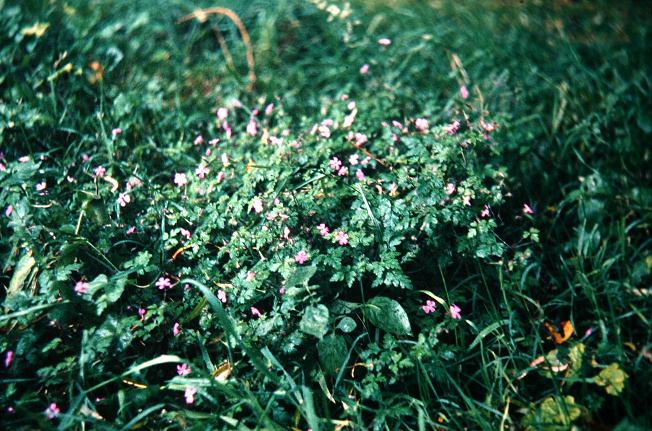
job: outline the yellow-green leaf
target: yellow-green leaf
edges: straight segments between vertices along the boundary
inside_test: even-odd
[[[38,38],[42,37],[45,32],[48,28],[50,24],[49,23],[45,23],[36,22],[32,26],[23,28],[20,33],[26,36],[34,36]]]
[[[600,386],[604,386],[607,393],[614,396],[620,394],[623,390],[625,381],[628,376],[620,367],[619,363],[612,363],[606,368],[602,369],[598,376],[594,377],[594,382]]]

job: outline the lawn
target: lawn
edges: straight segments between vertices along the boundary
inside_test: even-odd
[[[525,1],[312,0],[191,2],[183,0],[0,0],[0,381],[0,421],[3,429],[474,430],[643,430],[652,428],[652,299],[652,16],[643,2]]]

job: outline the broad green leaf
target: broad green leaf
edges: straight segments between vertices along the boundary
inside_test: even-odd
[[[32,256],[31,252],[27,252],[20,258],[14,269],[13,275],[10,281],[9,286],[7,292],[8,297],[12,296],[19,292],[22,288],[24,283],[30,274],[32,270],[35,265],[35,260]]]
[[[336,375],[343,364],[343,361],[347,354],[347,346],[343,336],[331,334],[323,338],[317,345],[319,358],[320,363],[325,373],[331,375]]]
[[[542,401],[539,405],[530,407],[527,413],[523,418],[521,423],[525,430],[532,431],[544,429],[547,430],[567,430],[575,420],[581,416],[582,412],[582,407],[575,403],[574,397],[568,396],[562,398],[550,396]]]
[[[315,266],[308,266],[304,267],[297,267],[294,273],[291,274],[288,278],[285,285],[286,288],[294,287],[300,285],[306,285],[310,279],[315,273],[318,267]]]
[[[606,368],[602,369],[600,373],[593,379],[596,384],[604,387],[607,393],[614,396],[618,395],[623,391],[625,382],[628,376],[620,367],[619,363],[612,363]]]
[[[299,326],[301,331],[321,339],[326,334],[329,315],[329,311],[327,307],[322,304],[318,304],[320,305],[307,307],[304,312]]]
[[[338,329],[345,333],[349,333],[356,329],[357,324],[351,317],[347,316],[344,316],[339,322],[337,326],[337,330]]]
[[[372,324],[389,333],[396,335],[407,335],[411,334],[411,325],[407,314],[401,305],[396,301],[387,297],[378,296],[369,301],[365,310],[365,316]]]

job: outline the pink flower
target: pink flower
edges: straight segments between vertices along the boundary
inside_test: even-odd
[[[453,121],[453,122],[446,126],[444,126],[444,130],[450,135],[454,135],[458,130],[460,125],[460,122],[457,120]]]
[[[355,119],[357,111],[353,111],[352,113],[346,116],[343,122],[342,127],[345,128],[350,128],[353,123]]]
[[[325,138],[329,138],[331,136],[331,132],[328,126],[324,125],[320,125],[318,128],[319,133],[321,137]]]
[[[56,403],[51,403],[44,412],[46,416],[49,420],[51,420],[55,418],[60,414],[60,410],[57,405]]]
[[[523,209],[522,210],[524,214],[533,214],[534,212],[528,204],[524,203],[523,205]]]
[[[283,238],[286,240],[290,240],[290,233],[291,233],[290,229],[286,226],[284,226],[283,233]]]
[[[367,166],[370,161],[371,161],[371,157],[368,156],[364,158],[361,163],[363,166]]]
[[[113,138],[115,138],[122,133],[122,130],[119,128],[113,128],[111,132]]]
[[[219,291],[218,289],[218,295],[217,293],[218,301],[219,299],[222,303],[226,303],[227,301],[227,297],[226,292],[220,289]]]
[[[223,126],[221,127],[224,129],[225,133],[227,139],[230,139],[232,135],[232,130],[229,126],[227,122],[224,122]]]
[[[363,171],[361,169],[357,169],[356,172],[356,178],[360,181],[364,180],[365,176]]]
[[[452,318],[457,319],[461,319],[461,310],[457,305],[453,304],[449,307],[449,311]]]
[[[75,284],[74,290],[77,294],[78,295],[85,294],[87,291],[88,286],[89,286],[87,282],[79,281]]]
[[[469,92],[466,86],[464,85],[462,85],[459,90],[460,95],[462,98],[463,99],[467,99],[469,95]]]
[[[337,157],[333,157],[329,162],[329,164],[330,168],[336,171],[337,171],[341,168],[342,164],[342,163]]]
[[[323,223],[322,223],[318,225],[317,228],[318,229],[320,234],[322,237],[326,236],[329,232],[329,228]]]
[[[367,74],[369,70],[369,66],[368,64],[364,64],[360,67],[359,72],[361,74]]]
[[[351,154],[353,155],[349,156],[349,164],[353,166],[359,164],[359,158],[358,154]]]
[[[435,301],[429,300],[427,300],[425,305],[424,305],[421,307],[423,311],[427,314],[434,312],[435,312],[436,308],[436,304]]]
[[[180,324],[177,322],[175,322],[173,326],[173,330],[172,330],[174,338],[175,337],[177,337],[180,333]]]
[[[255,272],[251,271],[248,271],[245,278],[246,281],[249,282],[253,281],[255,278]]]
[[[486,123],[483,121],[481,121],[481,125],[485,131],[490,132],[494,131],[495,129],[495,124],[492,122]]]
[[[4,367],[7,368],[11,365],[12,361],[13,361],[14,353],[12,350],[8,350],[5,355],[4,363]]]
[[[86,153],[83,153],[82,156],[82,160],[83,162],[87,162],[90,158],[89,157]]]
[[[222,171],[221,171],[217,174],[217,178],[216,179],[218,184],[222,182],[224,180],[225,176],[224,172]]]
[[[252,201],[251,207],[257,214],[262,212],[263,210],[263,204],[262,200],[258,197],[256,195]]]
[[[271,103],[267,105],[264,111],[265,115],[269,115],[273,112],[274,106],[274,105],[275,104]]]
[[[422,118],[418,118],[415,122],[415,125],[416,129],[422,132],[428,131],[427,130],[429,126],[429,122],[426,119]]]
[[[194,396],[198,390],[193,387],[189,386],[187,386],[184,393],[185,400],[187,404],[193,404],[194,402]]]
[[[2,172],[6,171],[6,168],[4,164],[0,163],[0,172]]]
[[[489,216],[490,212],[490,207],[487,205],[485,205],[483,210],[481,211],[480,216],[484,218],[485,217]]]
[[[193,143],[195,146],[200,145],[204,142],[204,139],[202,135],[197,135],[193,142]]]
[[[35,187],[37,191],[42,191],[46,189],[47,187],[47,183],[44,181],[40,182],[42,183],[37,183]]]
[[[190,239],[191,237],[191,232],[188,230],[184,228],[180,228],[180,232],[182,236],[183,236],[187,239]]]
[[[141,318],[143,321],[145,314],[146,316],[147,310],[141,307],[138,309],[138,313]]]
[[[223,107],[220,107],[217,111],[217,115],[218,119],[222,121],[226,119],[227,118],[229,113],[227,109]]]
[[[24,163],[28,162],[30,158],[28,157],[30,156],[23,156],[18,159],[20,163]]]
[[[344,176],[348,175],[349,171],[348,167],[344,166],[340,168],[337,174],[339,175],[337,176]]]
[[[117,201],[121,207],[125,207],[131,200],[130,195],[125,193],[120,193]]]
[[[348,234],[342,231],[338,231],[340,232],[337,232],[334,238],[339,244],[340,245],[344,245],[348,244]]]
[[[214,138],[214,139],[209,140],[208,144],[214,147],[218,146],[219,140],[218,138]]]
[[[255,307],[252,306],[250,309],[252,316],[259,318],[262,316],[260,311]]]
[[[359,133],[355,133],[356,144],[359,145],[361,145],[365,144],[368,140],[368,139],[366,134]]]
[[[285,287],[281,287],[279,290],[279,294],[283,295],[285,292]]]
[[[389,46],[391,44],[391,40],[387,38],[382,38],[378,40],[378,43],[383,46]]]
[[[249,121],[246,128],[246,133],[252,136],[256,136],[257,132],[257,125],[255,121],[252,116]]]
[[[209,169],[203,164],[201,164],[196,168],[195,173],[200,179],[204,179],[207,174],[209,173]]]
[[[135,226],[131,226],[126,232],[127,235],[130,235],[135,233],[136,229],[136,227]]]
[[[445,188],[445,193],[448,195],[452,195],[456,190],[456,188],[454,184],[452,183],[448,183]]]
[[[171,287],[171,283],[169,278],[161,276],[155,284],[159,290],[164,290],[165,288],[169,288]]]
[[[94,171],[93,171],[96,177],[101,178],[103,177],[106,171],[106,169],[102,166],[100,165],[95,168]]]
[[[5,210],[5,215],[6,217],[10,217],[13,211],[13,207],[12,205],[8,205]]]
[[[304,264],[309,258],[308,254],[303,250],[300,250],[295,256],[295,261],[299,264]]]
[[[178,187],[182,187],[188,183],[188,181],[187,177],[185,173],[175,173],[174,182]]]
[[[185,363],[184,363],[180,365],[177,365],[176,370],[177,368],[177,374],[181,376],[186,376],[190,374],[191,372],[191,368]]]
[[[397,128],[402,130],[403,128],[402,124],[399,122],[395,120],[392,120],[392,125]],[[417,121],[418,122],[420,119],[417,120]]]

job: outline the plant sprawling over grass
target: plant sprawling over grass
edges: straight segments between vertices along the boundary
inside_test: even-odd
[[[650,394],[649,285],[651,281],[649,151],[642,143],[649,138],[648,21],[625,16],[628,9],[561,9],[562,22],[538,4],[513,8],[492,3],[483,12],[459,4],[386,6],[362,3],[295,2],[230,4],[252,34],[253,47],[241,46],[238,29],[222,15],[196,21],[178,20],[194,9],[183,2],[55,2],[0,2],[0,243],[3,287],[1,420],[9,426],[110,429],[131,427],[278,429],[565,429],[575,424],[633,429],[650,423],[639,411]],[[608,18],[620,24],[631,18],[639,33],[603,27]],[[245,79],[247,49],[253,49],[257,72]],[[578,27],[576,13],[593,17],[588,29]],[[584,40],[591,32],[605,40]]]

